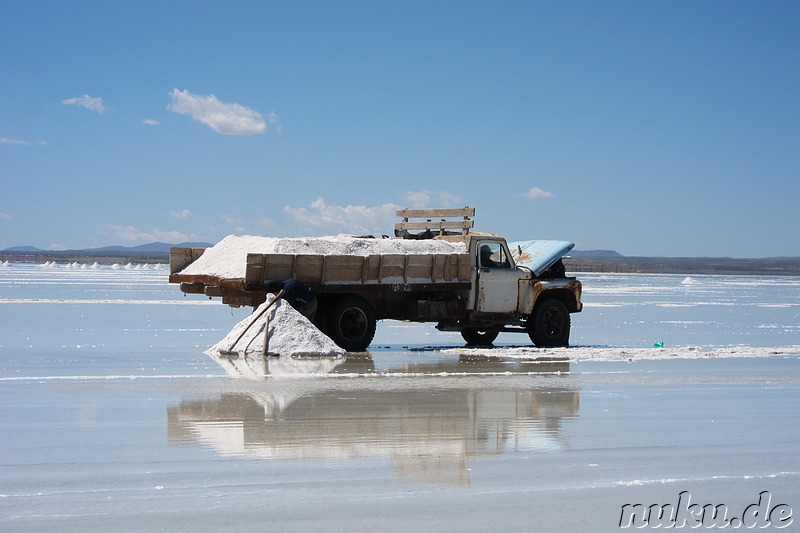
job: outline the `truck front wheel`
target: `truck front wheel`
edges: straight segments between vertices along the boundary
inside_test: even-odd
[[[468,327],[461,329],[461,334],[467,345],[474,346],[490,346],[500,333],[496,331],[486,331],[475,328]]]
[[[338,298],[328,307],[325,314],[323,331],[339,346],[349,352],[356,352],[365,351],[374,337],[376,329],[376,321],[374,313],[369,303],[360,297],[351,295]]]
[[[550,298],[539,303],[527,321],[526,328],[531,341],[538,347],[557,347],[569,345],[570,325],[570,315],[565,305],[561,300]]]

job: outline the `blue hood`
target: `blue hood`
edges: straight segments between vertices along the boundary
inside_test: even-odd
[[[566,241],[542,240],[531,240],[529,241],[519,241],[508,244],[510,251],[515,262],[519,266],[523,266],[529,268],[533,273],[537,277],[570,251],[576,244]]]

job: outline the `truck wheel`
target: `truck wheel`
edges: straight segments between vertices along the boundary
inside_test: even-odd
[[[338,298],[328,307],[324,321],[324,331],[338,346],[350,352],[358,352],[365,351],[373,339],[376,329],[376,320],[372,309],[368,302],[357,296],[352,295]]]
[[[461,334],[467,345],[474,346],[490,346],[500,333],[496,331],[486,331],[475,328],[468,327],[461,329]]]
[[[568,346],[570,330],[570,315],[565,305],[561,300],[550,298],[539,303],[534,310],[533,314],[527,319],[526,328],[531,341],[538,347],[553,347]]]

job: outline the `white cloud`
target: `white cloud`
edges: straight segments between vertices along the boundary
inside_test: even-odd
[[[76,105],[100,113],[104,113],[106,109],[102,102],[102,98],[96,97],[92,97],[87,94],[81,95],[83,96],[63,100],[62,103],[68,105]]]
[[[267,122],[262,114],[254,110],[239,104],[222,102],[213,95],[198,95],[190,93],[186,90],[175,89],[169,93],[173,102],[167,106],[168,110],[181,114],[188,115],[193,119],[208,126],[218,133],[229,135],[253,135],[262,133],[267,130]],[[277,117],[274,113],[270,113],[268,119],[270,124],[277,124]]]
[[[143,126],[144,125],[160,125],[160,122],[154,119],[146,119],[142,121]]]
[[[47,145],[47,141],[25,141],[27,140],[8,138],[0,137],[0,144],[9,144],[30,146],[35,145]]]
[[[463,201],[460,195],[446,191],[437,191],[425,189],[420,191],[407,191],[403,196],[406,202],[413,208],[424,208],[431,207],[442,208],[459,206],[463,206]]]
[[[170,211],[169,214],[174,217],[180,219],[186,219],[191,217],[192,215],[191,211],[187,209],[184,209],[180,211]]]
[[[390,203],[374,206],[353,205],[341,206],[326,204],[324,198],[320,197],[307,207],[295,207],[284,206],[283,211],[304,231],[330,235],[339,233],[368,234],[379,235],[392,233],[396,216],[395,212],[403,206]]]
[[[219,216],[227,225],[233,226],[242,225],[243,221],[242,217],[238,215],[223,214]]]
[[[545,191],[537,187],[532,187],[526,192],[521,195],[530,199],[547,198],[555,196],[553,193]]]
[[[0,219],[12,220],[12,216],[10,214],[2,212],[0,212]]]
[[[125,241],[140,242],[152,242],[156,241],[161,242],[174,243],[197,239],[197,235],[187,235],[177,231],[165,231],[155,228],[150,233],[140,231],[133,226],[120,226],[109,224],[105,226],[112,236]]]
[[[239,234],[245,233],[244,220],[240,215],[221,214],[220,217],[225,223],[232,227],[233,232]]]
[[[267,228],[271,229],[276,227],[276,223],[272,220],[264,216],[261,216],[256,219],[256,223],[261,226]]]

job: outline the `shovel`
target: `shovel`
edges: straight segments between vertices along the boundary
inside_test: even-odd
[[[276,296],[272,302],[271,302],[261,310],[258,314],[244,329],[227,350],[221,350],[219,354],[228,355],[239,355],[237,351],[232,350],[245,334],[260,318],[265,313],[284,295],[284,290],[281,290]],[[268,328],[268,323],[266,325]]]

